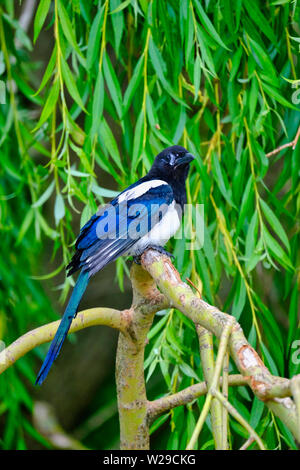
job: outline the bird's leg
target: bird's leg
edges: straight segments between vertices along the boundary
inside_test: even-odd
[[[163,247],[154,245],[150,245],[146,248],[148,249],[152,249],[157,251],[169,257],[170,258],[174,259],[175,258],[173,254],[165,250]]]
[[[141,265],[141,255],[135,255],[137,256],[133,256],[133,259],[134,263],[139,264],[137,265]]]

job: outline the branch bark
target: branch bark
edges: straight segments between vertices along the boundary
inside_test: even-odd
[[[249,377],[249,384],[255,395],[283,421],[293,434],[295,438],[299,443],[300,435],[297,417],[296,407],[291,397],[291,381],[284,378],[273,376],[264,364],[257,353],[247,341],[240,326],[231,316],[208,304],[194,295],[190,287],[182,281],[179,274],[168,258],[159,254],[153,250],[148,250],[142,256],[142,265],[152,276],[160,290],[170,302],[171,306],[177,308],[197,325],[197,323],[220,338],[225,325],[233,321],[233,325],[229,341],[229,348],[231,356],[240,372],[244,376]]]
[[[128,312],[130,318],[128,334],[120,334],[118,343],[116,365],[116,377],[120,426],[120,435],[121,449],[129,449],[142,450],[149,449],[149,432],[147,416],[147,400],[144,373],[144,351],[147,340],[147,334],[152,324],[155,313],[164,308],[168,307],[168,303],[164,297],[158,290],[153,280],[147,272],[143,270],[140,266],[133,264],[131,270],[131,279],[133,291],[133,297],[132,306]]]
[[[178,392],[171,395],[167,395],[161,398],[148,402],[148,420],[150,424],[154,420],[160,415],[178,406],[182,406],[192,402],[201,396],[205,395],[208,391],[208,387],[206,382],[200,382],[200,383],[192,385]],[[238,386],[249,385],[249,378],[245,377],[240,374],[236,374],[228,376],[228,385],[236,387]],[[220,384],[223,385],[223,379],[221,376],[220,380]]]
[[[166,308],[176,308],[193,321],[197,328],[202,327],[221,339],[223,330],[231,329],[227,339],[230,354],[241,375],[228,375],[228,386],[235,386],[248,384],[256,396],[265,402],[266,406],[290,429],[296,441],[300,442],[300,421],[299,376],[289,379],[273,376],[263,363],[259,356],[247,341],[240,326],[233,317],[208,304],[193,293],[190,287],[182,281],[178,272],[167,257],[149,248],[142,256],[142,266],[133,264],[131,271],[131,278],[133,293],[133,299],[131,309],[120,311],[107,308],[95,308],[78,313],[71,326],[70,333],[94,325],[106,325],[120,330],[117,356],[116,373],[122,449],[149,449],[149,425],[158,415],[171,409],[191,402],[199,396],[210,392],[231,413],[237,415],[224,395],[218,389],[218,385],[227,386],[220,377],[220,368],[223,364],[224,350],[221,358],[218,362],[217,379],[207,387],[206,383],[195,384],[177,393],[150,402],[147,400],[144,375],[144,353],[148,332],[152,324],[155,313]],[[59,323],[57,321],[31,331],[21,337],[0,353],[0,373],[4,371],[18,359],[35,347],[53,339]]]
[[[267,156],[268,158],[278,153],[284,149],[290,147],[294,150],[296,146],[300,136],[300,125],[295,136],[295,137],[292,141],[282,145],[278,147],[272,151],[266,154],[266,158]]]
[[[213,379],[215,366],[214,356],[213,339],[213,334],[199,325],[196,325],[196,330],[198,335],[200,351],[200,355],[203,372],[205,380],[209,388],[211,384]],[[219,401],[213,397],[211,405],[211,416],[212,432],[215,444],[215,450],[222,450],[223,445],[222,428],[223,430],[222,421],[222,408]]]
[[[28,352],[34,348],[44,343],[51,341],[54,337],[60,322],[60,320],[58,320],[40,327],[28,332],[19,338],[5,349],[0,352],[0,374]],[[73,321],[70,328],[69,333],[72,333],[91,326],[99,325],[103,325],[118,329],[124,333],[127,331],[128,323],[128,318],[126,315],[126,311],[121,311],[109,308],[92,308],[78,313],[76,317]]]

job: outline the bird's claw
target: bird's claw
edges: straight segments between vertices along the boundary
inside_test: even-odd
[[[151,245],[150,244],[147,248],[147,250],[150,249],[152,249],[159,252],[160,253],[169,257],[170,258],[175,259],[175,256],[171,253],[167,251],[163,248],[159,246]],[[139,265],[141,265],[141,257],[143,253],[139,254],[141,255],[137,255],[133,256],[133,262]]]
[[[147,247],[149,248],[147,249],[152,249],[158,251],[158,252],[167,256],[170,258],[175,259],[175,256],[171,253],[167,251],[163,248],[159,246],[156,246],[152,245]]]

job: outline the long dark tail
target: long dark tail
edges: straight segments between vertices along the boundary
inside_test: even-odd
[[[88,284],[89,280],[89,276],[88,272],[81,271],[76,283],[65,311],[57,331],[48,351],[47,355],[39,372],[36,380],[35,384],[41,385],[47,376],[53,362],[59,354],[60,350],[70,328],[72,321],[76,315],[79,304]]]

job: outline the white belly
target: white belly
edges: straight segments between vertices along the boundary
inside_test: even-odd
[[[161,221],[154,226],[149,233],[137,241],[131,248],[127,254],[130,255],[138,255],[142,253],[148,246],[158,246],[163,247],[167,242],[176,232],[180,226],[181,220],[181,211],[179,207],[173,202],[164,216]]]

